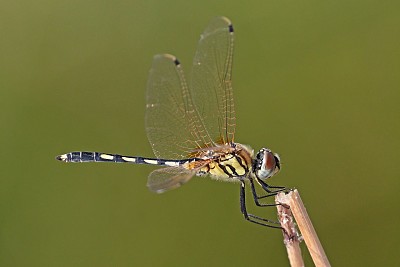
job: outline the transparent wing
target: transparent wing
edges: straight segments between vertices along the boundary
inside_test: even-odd
[[[209,25],[201,36],[194,60],[192,74],[192,86],[189,91],[181,65],[175,57],[170,55],[159,55],[155,56],[149,78],[147,89],[146,129],[149,141],[157,158],[164,158],[181,159],[196,155],[197,150],[208,147],[215,147],[219,144],[225,144],[233,141],[235,128],[235,118],[231,80],[233,49],[233,29],[229,19],[222,17],[218,17],[211,21]]]
[[[212,140],[220,144],[225,144],[233,141],[235,129],[235,117],[233,96],[232,83],[232,73],[234,34],[231,22],[226,17],[218,17],[212,20],[201,36],[193,64],[191,86],[191,91],[194,103],[204,126]]]
[[[188,170],[183,168],[175,167],[164,167],[166,168],[161,168],[151,172],[149,176],[147,185],[150,190],[157,193],[162,193],[166,191],[174,189],[179,187],[188,181],[194,176],[195,172],[194,170]]]
[[[157,158],[180,159],[186,158],[191,154],[194,149],[209,146],[212,142],[207,134],[199,118],[192,101],[184,75],[182,67],[178,60],[173,55],[155,55],[150,73],[147,87],[146,114],[145,124],[148,138],[152,148]]]

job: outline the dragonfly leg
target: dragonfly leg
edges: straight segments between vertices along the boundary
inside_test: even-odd
[[[270,192],[269,194],[261,196],[258,195],[256,191],[254,183],[253,178],[249,177],[248,178],[250,182],[251,190],[255,204],[258,206],[262,207],[275,206],[280,205],[275,203],[271,204],[263,204],[259,202],[259,200],[264,198],[273,196],[277,194],[277,192]]]
[[[247,213],[246,205],[245,200],[245,182],[241,180],[240,195],[240,203],[241,211],[245,219],[256,224],[273,228],[279,229],[283,229],[282,227],[278,226],[280,222],[277,222],[266,219]],[[276,225],[273,224],[278,224]]]
[[[280,192],[282,192],[286,190],[286,187],[280,186],[271,186],[266,183],[262,180],[258,178],[256,178],[257,181],[263,189],[263,190],[267,192],[269,194],[262,196],[258,196],[258,199],[266,198],[267,197],[274,196]],[[274,188],[279,190],[270,190],[270,188]],[[250,177],[250,182],[253,183],[251,178]],[[254,184],[253,187],[254,189]]]

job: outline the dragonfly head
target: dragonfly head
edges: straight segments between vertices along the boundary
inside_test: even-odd
[[[268,178],[278,173],[280,169],[280,158],[278,154],[274,153],[272,153],[270,149],[264,148],[257,153],[257,154],[253,164],[253,171],[257,178],[263,179],[263,180]]]

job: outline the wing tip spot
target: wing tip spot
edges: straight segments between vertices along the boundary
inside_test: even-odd
[[[179,66],[180,65],[180,61],[176,58],[175,58],[174,62],[176,66]]]
[[[229,24],[228,27],[230,33],[233,33],[234,31],[234,29],[232,24]]]

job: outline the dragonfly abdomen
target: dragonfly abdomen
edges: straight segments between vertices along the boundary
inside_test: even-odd
[[[111,154],[98,152],[94,152],[76,151],[77,152],[72,152],[65,154],[57,156],[56,159],[65,162],[71,162],[75,163],[82,162],[105,162],[126,163],[141,164],[145,164],[165,166],[177,167],[194,160],[193,159],[187,160],[170,160],[151,158],[140,157],[119,155],[120,154]]]

